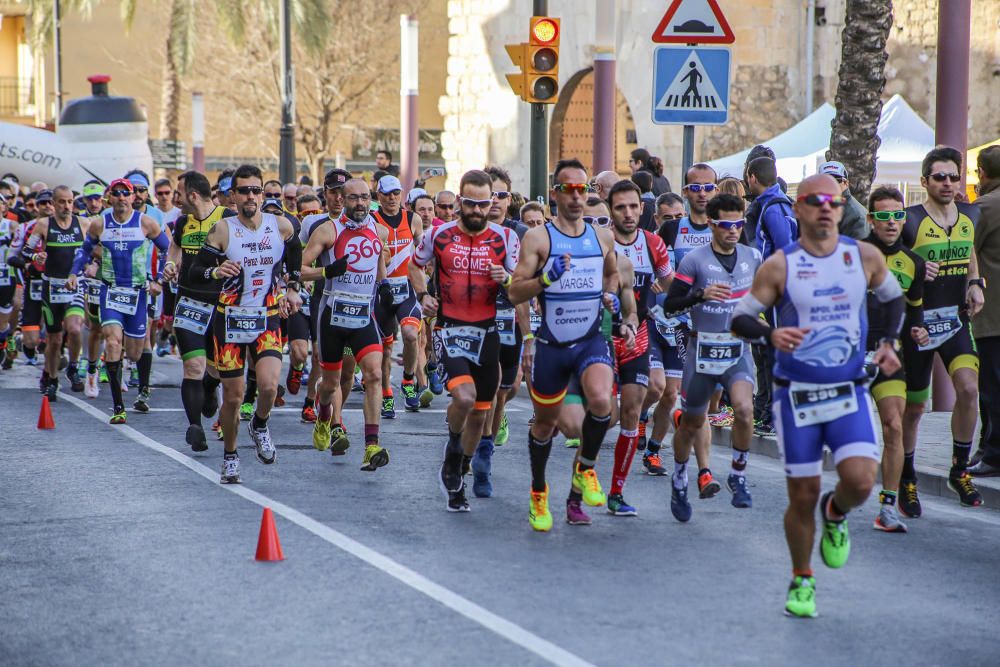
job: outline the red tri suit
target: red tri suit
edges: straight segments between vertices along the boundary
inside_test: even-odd
[[[634,279],[633,288],[640,325],[636,335],[636,346],[630,351],[626,351],[623,339],[615,338],[616,356],[619,364],[632,360],[646,353],[649,348],[648,339],[648,313],[653,301],[652,286],[655,280],[674,275],[666,245],[661,237],[644,229],[638,229],[635,239],[629,244],[623,244],[616,240],[615,245],[616,252],[630,259],[634,268]]]

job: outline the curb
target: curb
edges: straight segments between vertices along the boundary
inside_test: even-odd
[[[943,471],[919,465],[916,468],[920,493],[956,500],[956,496],[947,486],[947,474]],[[775,439],[753,435],[751,439],[750,448],[751,453],[760,455],[779,460],[782,458]],[[983,497],[983,507],[996,509],[1000,507],[1000,488],[985,484],[976,484]],[[727,427],[723,428],[712,427],[711,441],[713,446],[730,449],[731,445],[730,436],[731,429]],[[831,454],[828,450],[824,449],[823,471],[835,471]]]

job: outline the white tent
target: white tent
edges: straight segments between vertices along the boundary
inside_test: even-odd
[[[900,95],[894,95],[883,107],[878,129],[881,143],[878,153],[876,183],[918,182],[920,174],[920,165],[924,156],[934,145],[934,132]],[[835,109],[827,102],[797,124],[783,133],[763,143],[775,151],[779,175],[790,184],[797,183],[817,171],[819,164],[825,161],[825,154],[828,148]],[[746,158],[749,153],[749,149],[709,162],[721,176],[728,175],[742,177]]]

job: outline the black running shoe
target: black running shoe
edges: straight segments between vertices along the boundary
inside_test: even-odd
[[[947,485],[953,491],[959,496],[961,505],[965,507],[980,507],[983,503],[983,499],[981,494],[972,482],[972,478],[968,471],[963,470],[960,474],[954,473],[950,474]]]
[[[206,451],[208,448],[206,437],[203,427],[197,424],[190,424],[187,430],[185,439],[193,451],[198,452]]]
[[[910,480],[902,479],[897,499],[897,505],[900,512],[905,516],[909,518],[919,518],[922,513],[922,509],[917,492],[917,484],[916,480]]]

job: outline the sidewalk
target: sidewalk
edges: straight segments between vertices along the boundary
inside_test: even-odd
[[[920,493],[954,499],[958,505],[956,494],[947,488],[947,478],[951,461],[952,440],[950,427],[951,413],[936,412],[925,414],[921,422],[916,454],[916,468],[918,475],[918,488]],[[985,507],[1000,508],[1000,477],[974,478],[974,482],[982,494]],[[751,452],[777,459],[781,459],[775,438],[753,436],[751,442]],[[730,449],[730,428],[712,428],[712,445]],[[824,450],[824,470],[834,470],[829,451]],[[977,425],[976,435],[973,441],[973,452],[978,447],[979,430]]]

